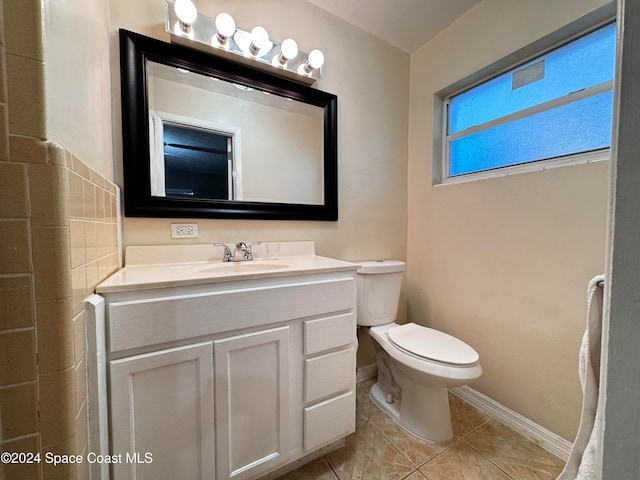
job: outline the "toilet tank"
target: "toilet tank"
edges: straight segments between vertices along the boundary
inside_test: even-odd
[[[401,287],[405,268],[405,262],[392,260],[370,261],[360,262],[361,268],[357,270],[357,324],[361,326],[370,326],[381,325],[394,322],[397,314]]]

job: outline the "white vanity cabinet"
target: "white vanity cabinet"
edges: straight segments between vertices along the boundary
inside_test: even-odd
[[[356,351],[355,266],[341,268],[303,274],[255,277],[244,280],[232,279],[156,288],[97,288],[105,303],[105,364],[109,401],[109,425],[110,455],[120,455],[123,461],[110,466],[112,480],[138,479],[253,480],[332,444],[355,430],[355,355]]]

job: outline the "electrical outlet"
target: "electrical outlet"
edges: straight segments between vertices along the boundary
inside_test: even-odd
[[[182,224],[171,223],[171,235],[173,239],[180,238],[198,238],[198,223],[188,224]]]

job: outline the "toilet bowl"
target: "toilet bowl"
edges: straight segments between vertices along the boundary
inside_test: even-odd
[[[374,262],[361,262],[361,267],[358,271],[358,326],[367,328],[375,346],[378,377],[370,392],[371,399],[393,419],[407,430],[427,440],[438,442],[449,440],[453,436],[447,388],[468,384],[477,379],[482,372],[477,352],[464,342],[443,332],[412,323],[402,325],[394,323],[405,264],[398,261],[378,261]]]

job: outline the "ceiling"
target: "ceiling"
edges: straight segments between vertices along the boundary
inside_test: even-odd
[[[481,0],[307,0],[311,3],[341,18],[347,22],[382,39],[388,43],[408,53],[412,52],[474,6]]]

